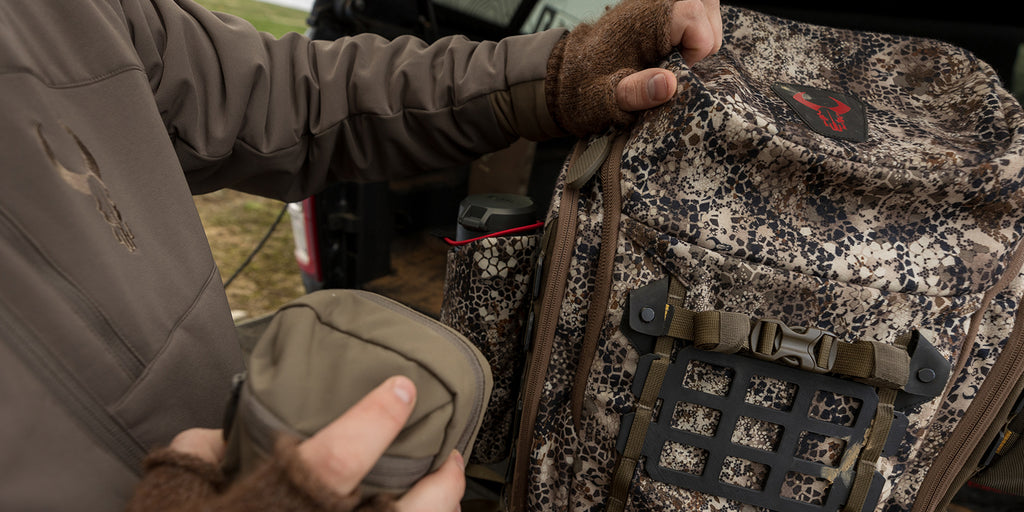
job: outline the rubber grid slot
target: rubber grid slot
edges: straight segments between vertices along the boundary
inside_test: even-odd
[[[877,406],[878,396],[872,387],[843,379],[804,371],[747,357],[707,352],[688,346],[681,348],[669,366],[659,396],[659,414],[649,427],[642,451],[646,472],[655,480],[685,488],[775,510],[798,511],[838,510],[847,500],[854,473],[855,462]],[[633,392],[639,394],[654,355],[641,357]],[[632,415],[625,415],[624,423],[632,422]]]

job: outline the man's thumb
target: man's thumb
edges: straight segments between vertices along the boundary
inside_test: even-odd
[[[636,111],[645,110],[662,104],[669,100],[675,93],[677,81],[673,73],[663,69],[651,68],[628,75],[620,81],[616,88],[616,100],[619,107],[625,111]]]

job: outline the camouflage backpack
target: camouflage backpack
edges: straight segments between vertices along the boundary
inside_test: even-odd
[[[1016,323],[1024,282],[1024,189],[1024,113],[989,66],[962,49],[931,40],[833,29],[794,22],[724,6],[725,44],[720,53],[690,68],[675,54],[666,64],[680,79],[672,104],[644,113],[630,129],[581,142],[565,165],[542,234],[492,237],[452,249],[443,320],[462,329],[492,361],[498,404],[481,434],[488,464],[508,458],[507,503],[512,510],[863,511],[940,510],[981,464],[982,455],[1012,411],[1024,370],[1024,323]],[[520,365],[513,338],[525,332],[525,361]]]

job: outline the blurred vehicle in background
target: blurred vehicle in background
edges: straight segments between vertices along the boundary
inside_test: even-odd
[[[396,232],[453,225],[459,201],[469,193],[494,192],[529,195],[541,213],[547,208],[552,184],[573,141],[561,139],[538,144],[521,141],[508,150],[460,168],[442,170],[411,180],[375,183],[341,183],[288,208],[296,243],[295,255],[307,292],[323,288],[353,288],[390,272],[391,243]],[[570,28],[582,21],[595,18],[616,0],[315,0],[308,21],[310,37],[324,41],[368,31],[389,38],[410,34],[428,41],[456,33],[477,40],[489,40],[556,27]],[[828,3],[765,0],[727,3],[806,22],[846,28],[932,37],[968,48],[995,67],[1007,85],[1020,94],[1021,85],[1015,70],[1024,36],[1021,18],[1002,13],[996,5],[951,9],[920,1],[889,2],[883,6],[868,2]]]
[[[561,139],[538,144],[522,140],[503,152],[490,155],[463,167],[441,170],[409,180],[375,183],[341,183],[288,208],[296,243],[295,255],[307,292],[324,288],[354,288],[390,272],[392,239],[398,233],[422,229],[453,229],[459,202],[470,193],[511,193],[530,196],[541,213],[546,209],[554,180],[573,141]],[[573,27],[581,20],[598,16],[610,0],[316,0],[308,17],[309,34],[313,39],[330,40],[367,31],[389,38],[410,34],[430,42],[447,35],[460,34],[475,40],[489,40],[556,27]]]

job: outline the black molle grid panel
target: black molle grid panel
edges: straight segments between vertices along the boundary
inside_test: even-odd
[[[838,510],[847,500],[854,470],[840,471],[839,467],[852,468],[877,407],[878,398],[874,389],[864,384],[742,356],[701,351],[688,346],[681,348],[669,367],[659,394],[660,412],[649,427],[642,452],[647,473],[656,480],[684,488],[776,510],[797,511]],[[748,404],[749,389],[764,385],[766,379],[783,391],[790,402],[781,407]],[[783,497],[784,486],[788,492],[814,480],[832,482],[827,494],[797,499]],[[801,441],[808,442],[826,442],[839,453],[809,454],[801,450]],[[647,355],[641,359],[634,385],[634,393],[639,394],[654,355]],[[703,422],[699,428],[690,428],[699,421],[692,418],[682,420],[680,411],[700,411],[703,418],[717,421],[717,427]],[[691,365],[706,372],[699,378],[686,374]],[[852,409],[844,406],[857,405],[855,414],[841,414]],[[696,460],[674,460],[700,454]],[[628,414],[623,423],[633,421]]]

